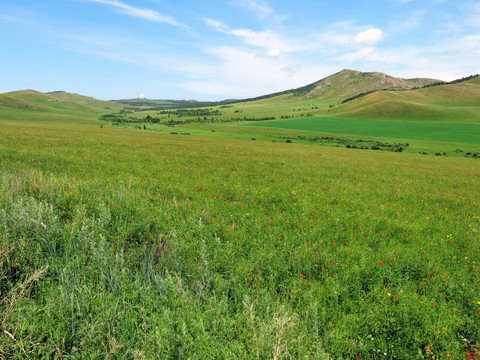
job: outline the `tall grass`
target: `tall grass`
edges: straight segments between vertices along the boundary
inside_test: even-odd
[[[478,353],[480,304],[479,255],[480,208],[478,203],[480,171],[474,160],[368,152],[273,143],[184,137],[85,126],[80,132],[37,127],[35,131],[6,126],[0,153],[0,277],[1,358],[60,358],[265,359],[332,358],[339,359],[460,358]]]

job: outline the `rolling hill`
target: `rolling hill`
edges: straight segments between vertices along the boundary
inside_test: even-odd
[[[334,99],[347,98],[361,93],[386,89],[411,89],[443,82],[439,80],[424,78],[406,79],[398,78],[379,72],[362,72],[354,70],[350,70],[346,69],[336,74],[330,76],[318,82],[313,90],[309,91],[305,96],[308,98],[313,98],[321,96]]]
[[[435,86],[409,91],[377,91],[336,107],[330,111],[330,115],[351,118],[389,119],[414,121],[418,120],[425,121],[465,123],[480,123],[480,77],[465,82]]]
[[[43,93],[32,90],[23,90],[0,94],[0,116],[6,120],[30,120],[41,121],[47,119],[63,121],[70,119],[73,121],[78,121],[87,119],[92,120],[97,119],[100,114],[115,110],[119,110],[124,106],[115,102],[108,102],[85,96],[61,91],[49,93]]]
[[[363,72],[352,70],[343,70],[337,73],[303,87],[250,99],[236,100],[226,100],[222,102],[208,102],[137,99],[113,101],[102,101],[89,97],[61,91],[48,93],[42,93],[32,90],[18,91],[0,94],[0,115],[4,118],[16,120],[34,116],[38,121],[45,117],[61,119],[71,118],[77,120],[82,118],[92,120],[98,119],[101,115],[119,111],[127,106],[130,112],[136,108],[143,111],[132,115],[142,119],[148,115],[155,117],[159,108],[187,108],[207,106],[214,108],[221,115],[209,120],[221,122],[244,119],[288,119],[313,116],[334,118],[457,123],[480,124],[480,78],[454,83],[445,83],[438,80],[425,78],[403,79],[377,72]],[[181,121],[194,122],[201,118],[196,115],[192,117],[182,116]]]
[[[107,107],[120,107],[117,103],[98,100],[94,98],[61,91],[47,93],[43,93],[33,90],[22,90],[0,94],[0,105],[4,107],[8,107],[20,109],[45,110],[61,110],[84,111],[94,111],[103,110]]]

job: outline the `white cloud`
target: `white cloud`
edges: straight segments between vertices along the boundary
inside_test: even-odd
[[[268,3],[262,0],[241,0],[237,2],[238,5],[247,7],[256,12],[261,16],[267,16],[273,13],[273,12],[272,8],[268,5]]]
[[[255,51],[247,51],[225,46],[208,49],[208,53],[218,59],[215,63],[210,62],[194,66],[190,64],[180,70],[193,74],[192,79],[181,83],[180,87],[203,94],[214,95],[221,97],[226,96],[240,98],[257,96],[305,85],[339,70],[337,65],[321,67],[315,64],[311,66],[303,63],[297,63],[288,58],[259,56]]]
[[[265,54],[268,56],[273,57],[277,57],[281,55],[281,50],[279,49],[273,49],[269,51]]]
[[[480,3],[476,3],[478,4],[473,5],[470,15],[468,18],[468,22],[470,26],[478,28],[480,27]]]
[[[386,35],[385,34],[382,30],[375,28],[371,28],[357,34],[354,39],[355,43],[362,45],[373,45],[384,39]]]
[[[392,20],[389,24],[389,33],[404,33],[412,30],[419,26],[422,22],[426,13],[426,11],[422,9],[412,12],[408,17],[397,17]]]
[[[469,54],[480,54],[480,34],[474,34],[476,35],[471,35],[461,38],[457,43],[457,51],[458,53]],[[478,62],[479,64],[480,66],[480,62]]]
[[[216,31],[224,33],[229,33],[230,29],[228,26],[219,21],[208,18],[204,18],[204,22],[208,25],[207,26],[214,28]]]
[[[376,51],[376,47],[366,47],[358,50],[354,52],[347,53],[336,57],[335,59],[339,61],[352,62],[356,62],[360,61],[365,60],[369,57]]]
[[[272,57],[278,57],[283,52],[293,52],[301,50],[302,46],[305,48],[305,44],[302,45],[303,40],[291,40],[274,31],[270,30],[257,32],[250,29],[233,29],[219,21],[207,18],[203,19],[207,25],[216,31],[222,33],[235,36],[248,45],[262,48],[267,50],[264,55]]]
[[[278,34],[272,31],[268,31],[256,32],[250,29],[235,29],[228,32],[231,34],[241,38],[247,44],[255,46],[269,49],[274,48],[280,48],[287,52],[290,47],[286,40]]]
[[[164,15],[154,10],[148,9],[144,9],[136,8],[120,1],[114,0],[85,0],[85,1],[104,4],[118,8],[122,14],[140,18],[147,20],[166,23],[177,26],[184,27],[188,27],[185,25],[180,23],[172,17]]]
[[[414,0],[389,0],[396,3],[405,4]]]

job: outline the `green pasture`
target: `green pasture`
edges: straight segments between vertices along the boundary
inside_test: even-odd
[[[88,117],[82,123],[67,115],[62,122],[33,119],[14,122],[0,119],[0,358],[10,359],[344,359],[460,359],[479,355],[480,322],[480,168],[477,160],[281,143],[219,136],[222,123],[203,129],[218,137],[174,134],[102,125]],[[289,130],[271,129],[287,135]]]
[[[275,120],[246,124],[249,126],[266,127],[297,130],[303,130],[337,134],[343,134],[372,137],[410,140],[436,141],[439,142],[450,142],[470,144],[480,144],[480,125],[468,124],[453,124],[422,122],[392,121],[385,121],[358,119],[349,119],[318,117],[312,118],[305,118],[282,120]]]

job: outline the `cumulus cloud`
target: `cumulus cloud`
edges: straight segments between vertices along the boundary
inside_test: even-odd
[[[371,28],[357,34],[354,39],[355,44],[366,45],[373,45],[384,39],[386,35],[385,34],[382,30],[375,28]]]
[[[184,27],[188,27],[185,25],[180,23],[176,20],[170,16],[164,15],[154,10],[146,9],[136,8],[120,1],[114,0],[85,0],[85,1],[104,4],[120,9],[120,13],[131,16],[147,20],[166,23],[177,26]]]

